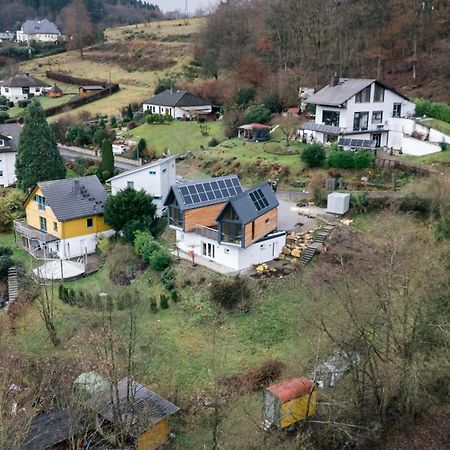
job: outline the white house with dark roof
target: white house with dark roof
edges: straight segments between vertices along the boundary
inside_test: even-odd
[[[10,101],[16,103],[19,101],[28,99],[30,96],[38,96],[43,95],[46,89],[50,87],[48,84],[32,76],[28,73],[19,73],[3,81],[0,81],[0,95],[4,96]]]
[[[319,142],[324,143],[340,140],[344,147],[355,148],[397,147],[397,140],[391,142],[389,134],[391,127],[392,119],[412,117],[415,112],[415,105],[407,97],[376,79],[362,79],[340,78],[335,74],[331,80],[330,84],[308,98],[305,103],[315,106],[315,120],[306,123],[303,127],[307,135]]]
[[[22,129],[20,125],[16,124],[0,124],[0,188],[12,185],[16,182],[15,168],[15,164],[19,138]]]
[[[144,190],[147,194],[152,196],[157,209],[157,215],[161,216],[165,208],[163,203],[169,192],[170,188],[176,181],[176,163],[174,155],[151,162],[139,167],[119,174],[107,180],[111,187],[111,195],[115,195],[122,190],[130,187],[136,190]]]
[[[19,42],[48,42],[53,43],[57,41],[63,36],[57,26],[52,22],[47,19],[41,20],[27,20],[22,24],[21,29],[17,31],[17,35],[16,40]]]
[[[0,42],[10,42],[14,40],[16,35],[15,34],[14,32],[7,31],[5,32],[0,32]]]
[[[158,94],[143,102],[143,111],[155,114],[163,115],[168,114],[175,119],[188,118],[200,114],[204,115],[212,112],[212,105],[208,102],[186,91],[176,90],[173,86],[172,88]]]
[[[178,251],[195,258],[201,264],[211,261],[231,272],[246,270],[252,266],[273,260],[279,256],[286,241],[286,232],[278,230],[278,202],[272,189],[267,182],[243,192],[238,178],[234,175],[173,185],[164,203],[168,210],[168,226],[176,231],[176,244]]]

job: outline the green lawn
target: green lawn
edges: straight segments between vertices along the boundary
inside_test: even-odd
[[[450,123],[445,122],[437,119],[427,118],[424,118],[420,119],[416,119],[416,122],[425,126],[429,127],[434,128],[443,133],[450,135]]]
[[[209,122],[205,124],[209,128],[209,132],[207,136],[203,136],[200,130],[200,124],[196,122],[175,121],[167,125],[145,124],[138,127],[129,132],[128,137],[133,140],[137,141],[143,137],[146,141],[148,146],[159,156],[169,148],[172,154],[181,154],[190,150],[195,151],[200,150],[201,144],[206,148],[208,143],[213,137],[221,141],[225,138],[222,121]]]
[[[74,98],[75,94],[68,94],[60,97],[55,98],[44,96],[39,96],[35,97],[41,104],[44,109],[50,108],[50,107],[68,103],[70,101]],[[23,116],[25,112],[25,108],[22,108],[18,106],[15,106],[7,111],[10,117],[19,117]]]
[[[438,165],[442,164],[443,165],[450,165],[450,149],[433,154],[422,156],[412,156],[406,155],[403,157],[414,163],[426,165],[436,164]]]

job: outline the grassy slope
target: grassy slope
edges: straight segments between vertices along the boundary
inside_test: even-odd
[[[71,51],[58,55],[38,59],[22,64],[21,68],[30,72],[39,77],[43,78],[47,70],[62,71],[76,76],[104,80],[120,83],[121,91],[113,95],[77,109],[76,112],[85,111],[102,114],[115,114],[124,106],[132,102],[141,102],[152,95],[155,84],[158,79],[165,76],[169,73],[176,73],[192,59],[188,40],[200,27],[204,19],[191,19],[188,26],[178,26],[179,21],[170,21],[154,22],[105,30],[105,34],[108,42],[123,42],[131,46],[133,41],[126,40],[127,34],[131,32],[143,32],[145,38],[157,43],[161,47],[161,51],[165,50],[170,51],[173,58],[177,61],[176,65],[166,70],[148,71],[138,71],[130,72],[120,66],[113,61],[108,63],[90,60],[98,54],[89,48],[85,52],[86,57],[81,59],[78,51]],[[165,42],[171,36],[180,36],[180,42]]]
[[[74,96],[73,94],[68,94],[63,96],[55,98],[41,96],[35,97],[42,105],[44,109],[62,104],[68,103]],[[11,117],[19,117],[24,115],[25,109],[18,106],[9,109],[8,112]]]

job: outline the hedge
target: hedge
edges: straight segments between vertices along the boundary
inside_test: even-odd
[[[434,102],[421,98],[415,100],[416,106],[416,115],[419,116],[424,116],[424,115],[450,123],[450,105],[443,103]]]

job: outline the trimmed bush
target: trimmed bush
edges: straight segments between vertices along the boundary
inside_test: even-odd
[[[0,111],[0,124],[6,123],[4,122],[10,117],[8,113],[4,111]]]
[[[0,257],[0,277],[6,277],[8,273],[8,269],[13,266],[14,266],[14,260],[10,257],[12,256],[4,255]]]
[[[200,123],[204,123],[206,122],[206,118],[203,116],[199,116],[197,120],[199,124]]]
[[[326,159],[326,155],[325,150],[323,146],[317,143],[313,144],[309,144],[302,152],[300,156],[301,160],[311,168],[318,167],[322,166]]]
[[[166,290],[170,291],[174,289],[175,286],[174,275],[173,271],[169,268],[166,268],[162,273],[161,277],[161,281]]]
[[[154,252],[153,253],[150,258],[150,265],[153,269],[157,271],[161,271],[165,269],[170,265],[172,261],[172,257],[170,253],[166,250],[162,248],[160,248]]]
[[[219,145],[220,143],[216,138],[212,138],[208,143],[208,146],[211,147],[215,147]]]
[[[450,105],[443,103],[434,102],[421,98],[416,100],[415,99],[416,107],[416,115],[419,116],[424,116],[424,115],[450,123]]]
[[[328,163],[330,167],[347,169],[360,169],[367,168],[372,166],[375,158],[371,152],[367,151],[359,151],[355,152],[340,150],[334,150],[329,153],[328,159]]]

